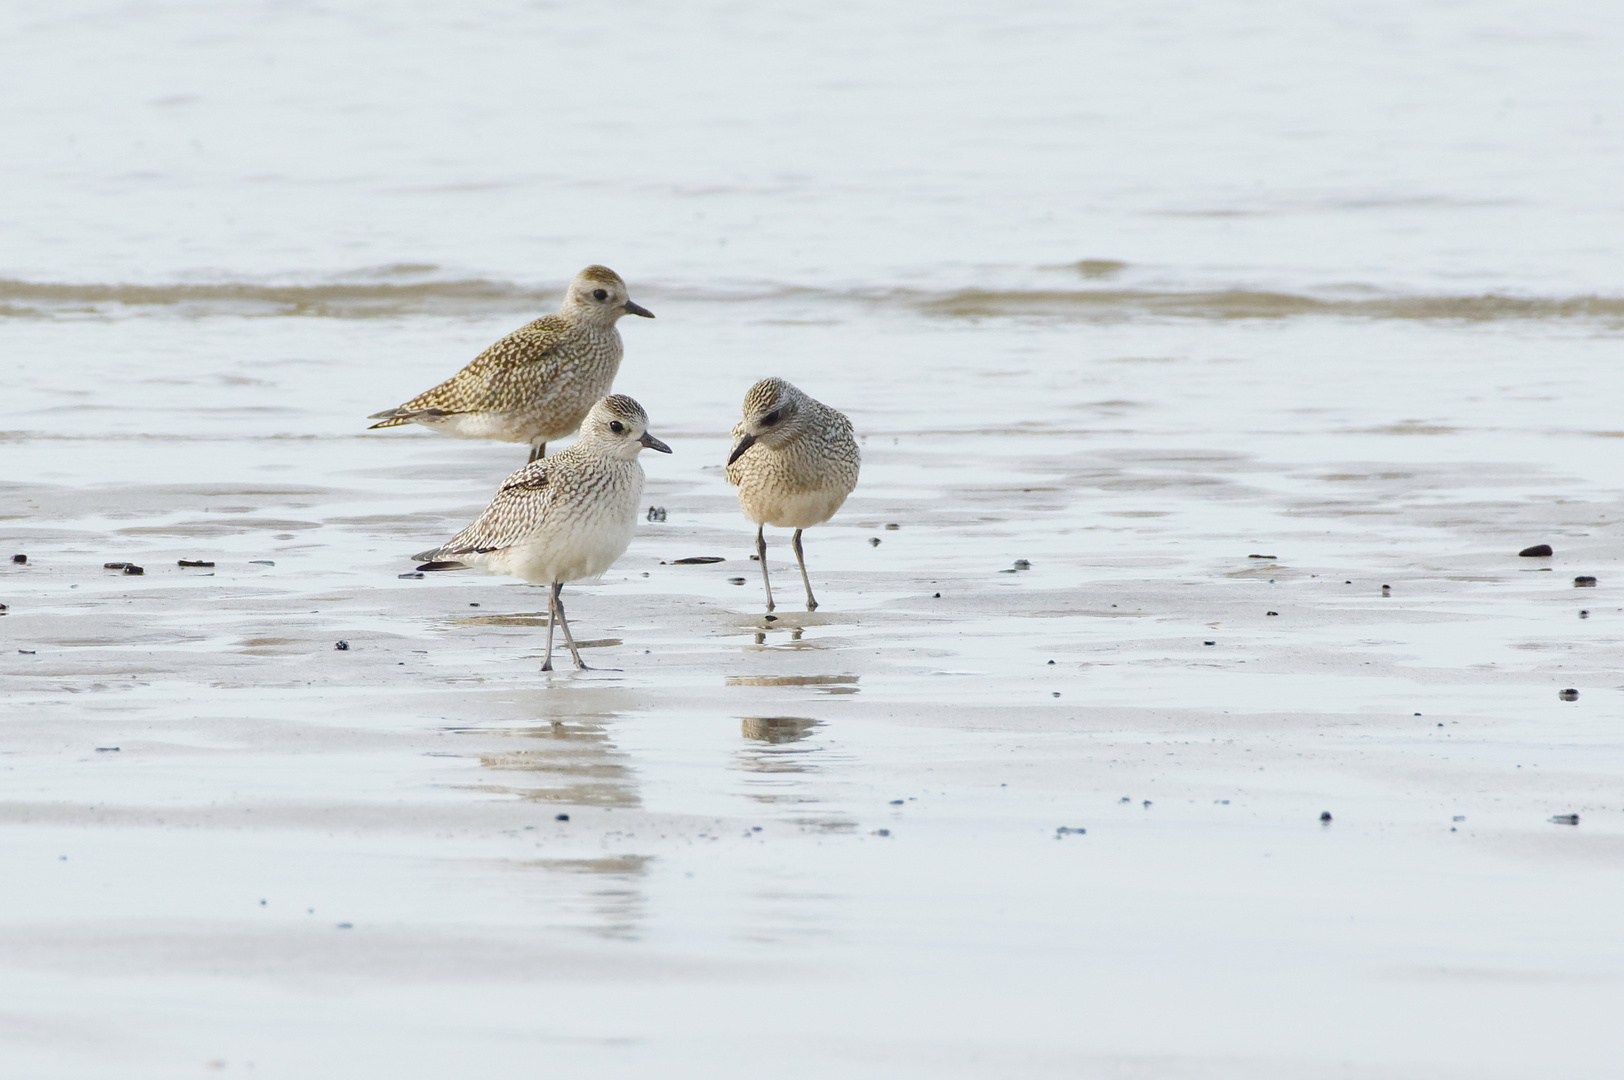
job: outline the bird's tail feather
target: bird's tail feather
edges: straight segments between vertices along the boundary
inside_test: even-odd
[[[381,421],[369,426],[368,430],[402,425],[414,422],[429,422],[448,415],[448,410],[433,408],[412,409],[402,406],[372,414],[367,418]]]

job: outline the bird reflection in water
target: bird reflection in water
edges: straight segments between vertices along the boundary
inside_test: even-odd
[[[749,742],[738,753],[737,767],[745,774],[745,797],[757,803],[779,806],[810,807],[822,804],[824,800],[819,793],[819,756],[827,754],[827,748],[821,740],[812,737],[823,724],[809,717],[741,717],[741,733]],[[856,828],[855,822],[837,813],[791,818],[793,824],[822,831],[849,831]]]
[[[555,721],[547,724],[517,728],[485,728],[459,729],[461,733],[513,740],[517,745],[480,752],[481,765],[502,775],[502,782],[473,785],[476,790],[499,792],[533,800],[605,807],[631,807],[641,804],[628,756],[611,742],[605,721],[610,718],[580,717],[571,722]]]
[[[568,884],[584,888],[580,894],[560,896],[550,887],[542,901],[552,918],[562,921],[575,909],[587,918],[585,929],[600,936],[626,940],[638,939],[647,911],[648,899],[643,886],[651,856],[622,854],[589,859],[547,859],[521,860],[511,864],[524,869],[541,869],[556,875],[568,875]]]
[[[557,805],[560,810],[576,807],[628,808],[641,805],[630,757],[610,739],[610,724],[615,714],[577,714],[570,720],[515,727],[473,727],[453,729],[459,734],[480,739],[478,759],[496,781],[471,785],[472,789]],[[543,857],[502,860],[506,867],[529,872],[517,882],[527,892],[536,892],[536,903],[553,925],[572,926],[603,937],[636,939],[646,918],[647,898],[644,884],[653,855],[614,853],[590,858]],[[540,823],[553,824],[553,807],[549,807],[534,829],[521,830],[541,850],[575,847],[568,831],[554,839],[543,832]],[[604,839],[636,842],[631,835],[611,833]]]

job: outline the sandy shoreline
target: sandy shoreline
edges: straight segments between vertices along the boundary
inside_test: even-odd
[[[571,587],[571,614],[597,672],[540,676],[540,592],[485,577],[402,579],[404,555],[456,527],[511,464],[509,448],[328,432],[367,398],[358,384],[305,413],[291,412],[302,368],[255,362],[263,414],[209,410],[242,392],[226,379],[203,385],[190,423],[207,441],[75,435],[84,413],[37,412],[9,443],[8,542],[31,559],[0,566],[5,796],[0,821],[14,865],[0,928],[7,1047],[35,1076],[164,1075],[222,1060],[227,1074],[343,1076],[384,1063],[401,1075],[434,1075],[457,1060],[497,1069],[538,1054],[565,1072],[645,1076],[670,1061],[727,1072],[798,1046],[782,1075],[977,1075],[1520,1076],[1558,1059],[1568,1076],[1604,1075],[1619,1049],[1609,1019],[1621,980],[1614,912],[1624,828],[1620,604],[1607,602],[1624,546],[1613,468],[1621,449],[1580,406],[1562,428],[1473,424],[1442,369],[1398,415],[1373,396],[1279,418],[1291,430],[1259,435],[1247,394],[1274,379],[1267,356],[1223,363],[1234,410],[1215,414],[1212,367],[1198,360],[1122,364],[1106,351],[1057,375],[1038,415],[1026,388],[950,362],[916,400],[855,406],[866,439],[864,484],[836,521],[807,535],[823,610],[763,619],[748,530],[716,472],[727,369],[708,386],[650,386],[657,429],[678,451],[650,480],[646,502],[667,509],[600,584]],[[1042,349],[1069,341],[1065,326],[1008,325],[1007,344]],[[303,349],[307,325],[291,319],[281,341],[267,352]],[[793,573],[784,537],[773,537],[774,571]],[[1551,560],[1515,556],[1538,539],[1558,547]],[[141,562],[138,579],[100,568],[111,559]]]

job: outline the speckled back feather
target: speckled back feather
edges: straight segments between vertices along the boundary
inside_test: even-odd
[[[373,429],[419,423],[456,437],[537,443],[561,438],[576,430],[594,402],[610,391],[624,351],[615,321],[625,313],[625,283],[612,269],[594,265],[582,270],[571,283],[559,313],[538,318],[498,340],[453,376],[395,408],[373,414]],[[609,304],[594,301],[595,289],[608,288],[612,293]]]

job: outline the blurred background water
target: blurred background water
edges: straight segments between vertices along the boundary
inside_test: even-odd
[[[1093,276],[1134,287],[1569,297],[1624,289],[1615,238],[1624,234],[1624,10],[1605,3],[1312,2],[746,3],[246,3],[69,2],[0,8],[1,277],[11,282],[307,284],[480,279],[551,289],[588,261],[617,266],[635,282],[712,294],[797,289],[1072,289]]]

